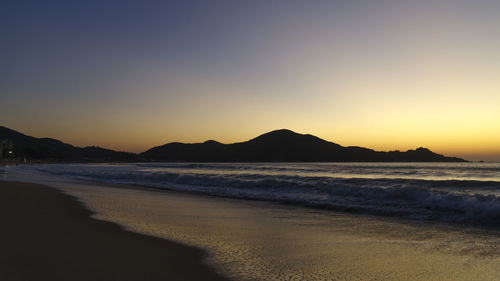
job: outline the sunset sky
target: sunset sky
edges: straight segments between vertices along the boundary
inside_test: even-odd
[[[78,146],[99,145],[107,148],[137,152],[172,141],[197,142],[214,139],[224,143],[244,141],[271,130],[285,128],[301,133],[308,133],[345,146],[353,145],[382,150],[405,150],[423,146],[442,154],[463,157],[470,160],[500,160],[500,0],[458,1],[379,1],[375,0],[315,1],[232,0],[222,1],[119,1],[91,0],[37,1],[7,0],[0,3],[0,124],[35,137],[52,137]]]

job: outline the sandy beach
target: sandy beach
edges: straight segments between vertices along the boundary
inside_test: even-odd
[[[205,254],[202,250],[161,239],[126,231],[116,224],[89,218],[91,214],[70,196],[65,195],[54,189],[42,185],[14,182],[0,181],[0,219],[2,223],[0,234],[0,280],[6,281],[17,280],[184,280],[227,280],[202,263]]]

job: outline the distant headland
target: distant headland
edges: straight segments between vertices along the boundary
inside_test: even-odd
[[[50,138],[37,138],[28,136],[8,128],[0,126],[0,140],[4,145],[0,148],[4,160],[8,158],[24,161],[24,159],[48,162],[147,162],[153,161],[176,162],[468,162],[460,158],[440,155],[422,147],[404,152],[396,151],[383,152],[361,147],[351,146],[345,147],[308,134],[301,134],[285,129],[277,130],[266,133],[248,141],[230,144],[224,144],[211,140],[201,143],[195,143],[189,144],[174,142],[152,148],[141,153],[120,152],[93,146],[81,148]]]

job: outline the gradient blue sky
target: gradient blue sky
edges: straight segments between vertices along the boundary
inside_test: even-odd
[[[171,141],[198,142],[211,138],[223,142],[243,141],[269,130],[287,128],[303,133],[310,133],[342,145],[360,145],[380,150],[407,149],[424,146],[438,152],[473,159],[500,160],[500,26],[500,1],[166,1],[16,1],[0,2],[0,120],[3,125],[37,137],[49,136],[80,146],[95,145],[136,152]]]

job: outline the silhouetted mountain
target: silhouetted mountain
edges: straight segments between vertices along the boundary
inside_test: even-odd
[[[10,129],[0,126],[0,140],[5,138],[13,141],[13,157],[16,157],[49,161],[96,162],[161,161],[190,162],[352,162],[411,162],[466,162],[462,159],[437,154],[425,148],[419,148],[402,152],[397,151],[385,152],[380,152],[360,147],[344,147],[308,134],[299,134],[289,130],[278,130],[267,133],[245,142],[229,144],[224,144],[211,140],[201,143],[187,144],[175,142],[152,148],[138,155],[132,153],[120,152],[93,146],[82,148],[67,144],[55,139],[31,137]]]
[[[292,131],[283,129],[267,133],[245,142],[230,144],[222,144],[213,140],[202,143],[187,144],[179,143],[171,143],[153,148],[139,155],[142,160],[192,162],[352,162],[428,162],[467,162],[461,158],[447,157],[434,153],[427,149],[421,148],[404,152],[395,151],[387,152],[380,152],[360,147],[344,147],[334,143],[326,141],[315,136],[299,134]]]
[[[0,126],[0,139],[8,139],[12,140],[13,146],[13,153],[11,157],[19,157],[21,158],[25,156],[29,159],[52,161],[68,161],[91,162],[129,161],[133,161],[136,160],[136,154],[124,152],[119,152],[94,146],[82,148],[67,144],[55,139],[49,138],[37,138],[25,135],[16,131]]]

